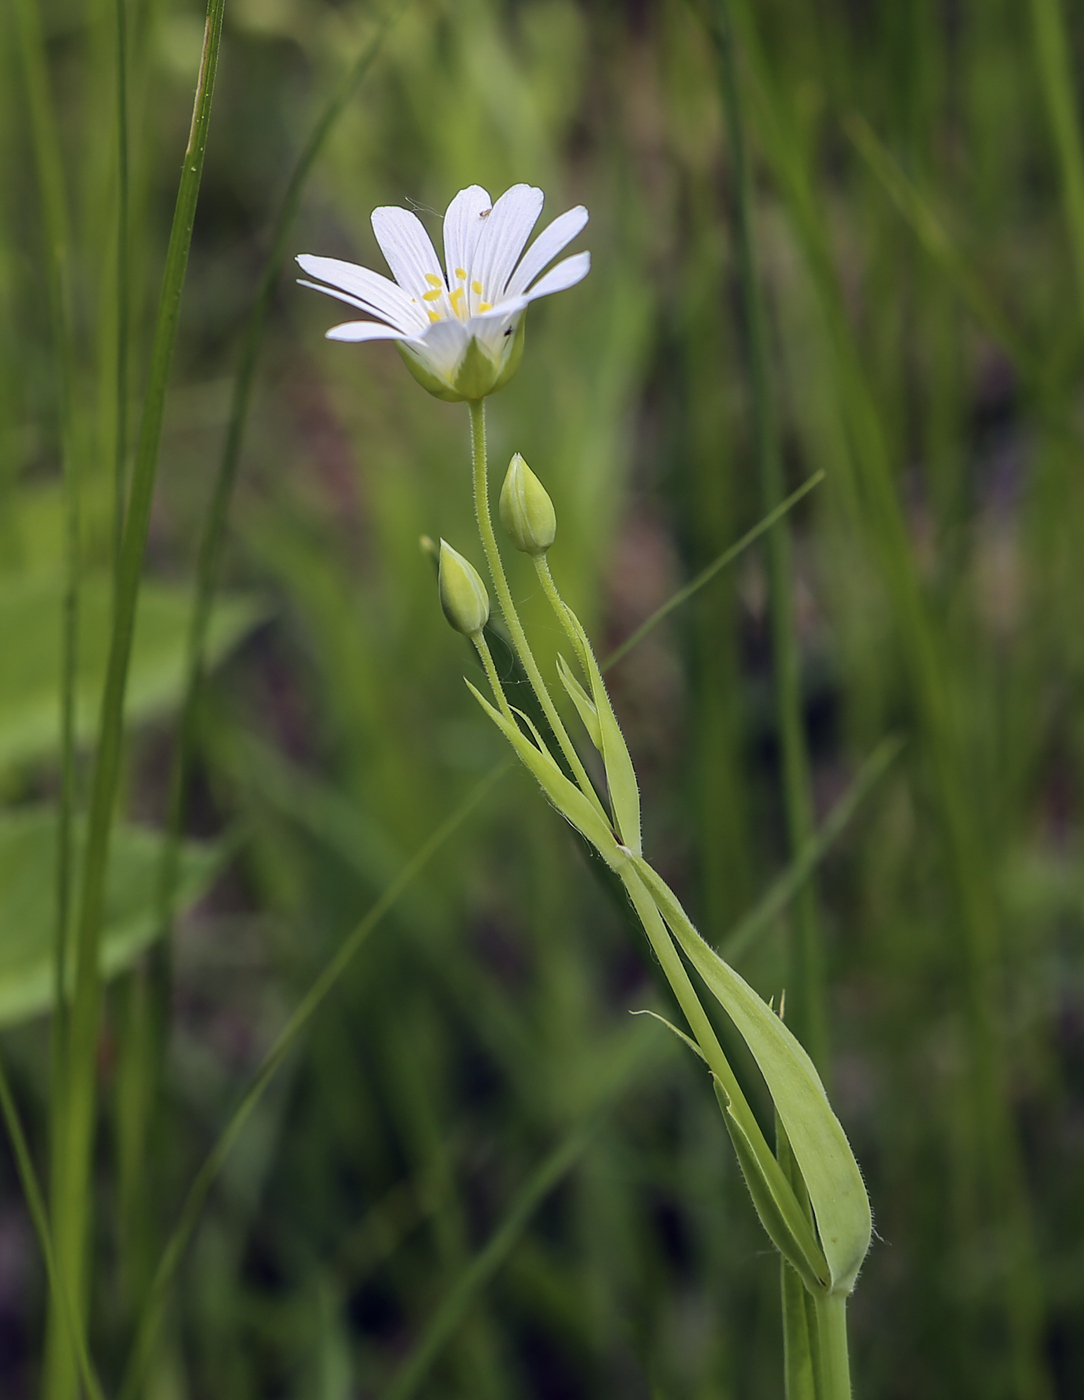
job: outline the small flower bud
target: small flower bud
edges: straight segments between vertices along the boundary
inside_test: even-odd
[[[472,637],[481,632],[488,620],[490,611],[487,591],[479,575],[472,565],[442,539],[440,543],[439,564],[439,591],[441,606],[450,625],[465,636]]]
[[[552,501],[542,484],[518,452],[511,460],[501,492],[499,504],[500,517],[505,530],[517,549],[532,555],[544,554],[553,543],[556,533],[556,518]]]

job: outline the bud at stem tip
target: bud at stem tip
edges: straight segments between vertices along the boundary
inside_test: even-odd
[[[439,593],[441,605],[448,622],[455,630],[468,637],[474,637],[483,630],[489,618],[490,606],[487,591],[478,573],[470,563],[442,539],[439,554]]]
[[[542,484],[518,452],[511,460],[500,495],[499,512],[503,527],[517,549],[534,556],[544,554],[553,543],[556,533],[556,518],[552,501]]]

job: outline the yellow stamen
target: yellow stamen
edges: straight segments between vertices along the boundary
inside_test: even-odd
[[[423,301],[430,302],[436,300],[442,295],[442,288],[438,287],[423,294]]]
[[[452,289],[449,293],[449,300],[457,314],[459,310],[458,303],[459,299],[463,297],[464,293],[464,289],[460,287]]]
[[[429,319],[431,323],[435,323],[441,320],[440,314],[435,311],[430,309],[428,312]]]
[[[443,284],[442,278],[441,278],[435,274],[430,273],[425,275],[426,280],[431,287],[440,288]]]
[[[492,308],[492,304],[485,302],[481,302],[478,307],[478,312],[481,313],[485,312]]]
[[[455,271],[455,276],[461,280],[466,280],[467,274],[465,270],[461,268],[457,268]]]
[[[471,289],[476,295],[481,296],[482,294],[482,287],[479,281],[476,280],[471,283]]]

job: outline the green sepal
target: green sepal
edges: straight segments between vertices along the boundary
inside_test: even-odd
[[[503,389],[516,373],[520,365],[524,350],[525,340],[526,310],[523,311],[514,335],[513,344],[490,392],[495,393]]]
[[[642,851],[639,792],[635,771],[622,733],[615,717],[601,673],[584,629],[570,609],[565,609],[580,642],[580,658],[589,681],[600,733],[599,747],[602,754],[615,822],[623,843],[638,858]]]
[[[750,986],[704,941],[665,882],[640,858],[633,862],[683,952],[728,1015],[755,1059],[774,1103],[809,1198],[821,1245],[830,1270],[831,1293],[850,1293],[871,1241],[872,1227],[870,1208],[862,1177],[842,1127],[832,1109],[814,1065],[797,1039]]]
[[[602,734],[595,705],[575,677],[562,656],[558,655],[557,662],[559,676],[566,691],[573,702],[595,748],[601,753],[603,748]]]
[[[433,396],[443,401],[456,403],[464,401],[465,396],[459,393],[444,380],[433,374],[403,341],[394,341],[395,345],[408,369],[417,382]]]
[[[825,1293],[830,1285],[830,1268],[813,1230],[783,1172],[759,1131],[750,1132],[745,1112],[738,1112],[717,1076],[713,1075],[715,1093],[745,1181],[758,1216],[772,1242],[801,1278],[807,1289],[814,1293]]]
[[[500,372],[500,367],[481,346],[476,338],[472,337],[468,344],[466,352],[455,374],[454,387],[463,399],[478,400],[493,392]]]
[[[531,721],[525,716],[521,716],[531,729],[536,742],[532,743],[515,724],[510,722],[467,680],[467,685],[484,710],[512,745],[520,759],[536,778],[550,802],[597,850],[610,867],[616,870],[627,862],[628,856],[618,842],[599,804],[593,801],[564,775],[548,751]]]

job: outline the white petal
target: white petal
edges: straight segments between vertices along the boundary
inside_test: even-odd
[[[434,372],[451,382],[467,349],[470,338],[465,324],[457,319],[449,318],[431,324],[421,336],[410,339],[409,345],[433,368]]]
[[[420,330],[428,321],[424,313],[397,284],[370,269],[340,260],[303,254],[297,257],[297,262],[307,273],[351,294],[354,304],[410,333]],[[327,290],[318,286],[316,290]]]
[[[368,303],[343,291],[304,279],[298,279],[298,285],[307,287],[322,293],[348,305],[352,306],[371,315],[375,314],[372,306]],[[400,326],[397,330],[397,334],[408,336],[416,332],[416,324],[412,322],[407,326]]]
[[[582,205],[569,210],[550,223],[538,236],[524,255],[508,283],[506,295],[514,296],[524,292],[531,282],[577,235],[587,223],[589,217],[587,209]]]
[[[444,217],[444,245],[449,287],[454,287],[459,280],[456,270],[461,270],[469,277],[476,244],[486,222],[481,215],[492,207],[492,199],[482,187],[475,185],[459,192],[450,203]]]
[[[361,342],[379,340],[400,340],[408,338],[400,331],[392,327],[370,321],[347,322],[333,327],[325,333],[327,339],[349,342]]]
[[[527,301],[564,290],[580,282],[587,274],[590,269],[591,256],[589,252],[582,252],[563,260],[542,277],[526,294]]]
[[[497,201],[485,221],[476,249],[470,272],[471,282],[480,282],[484,299],[495,305],[503,296],[514,267],[541,212],[544,196],[540,189],[523,184],[511,187]]]
[[[421,304],[425,293],[434,290],[435,285],[427,280],[429,276],[439,277],[439,287],[444,287],[444,275],[431,240],[420,220],[412,212],[393,206],[375,208],[371,217],[375,236],[397,282],[406,293]]]
[[[507,347],[505,343],[514,333],[520,317],[528,304],[527,296],[504,302],[488,311],[471,317],[465,324],[467,336],[476,338],[487,350],[494,359],[499,359]]]

